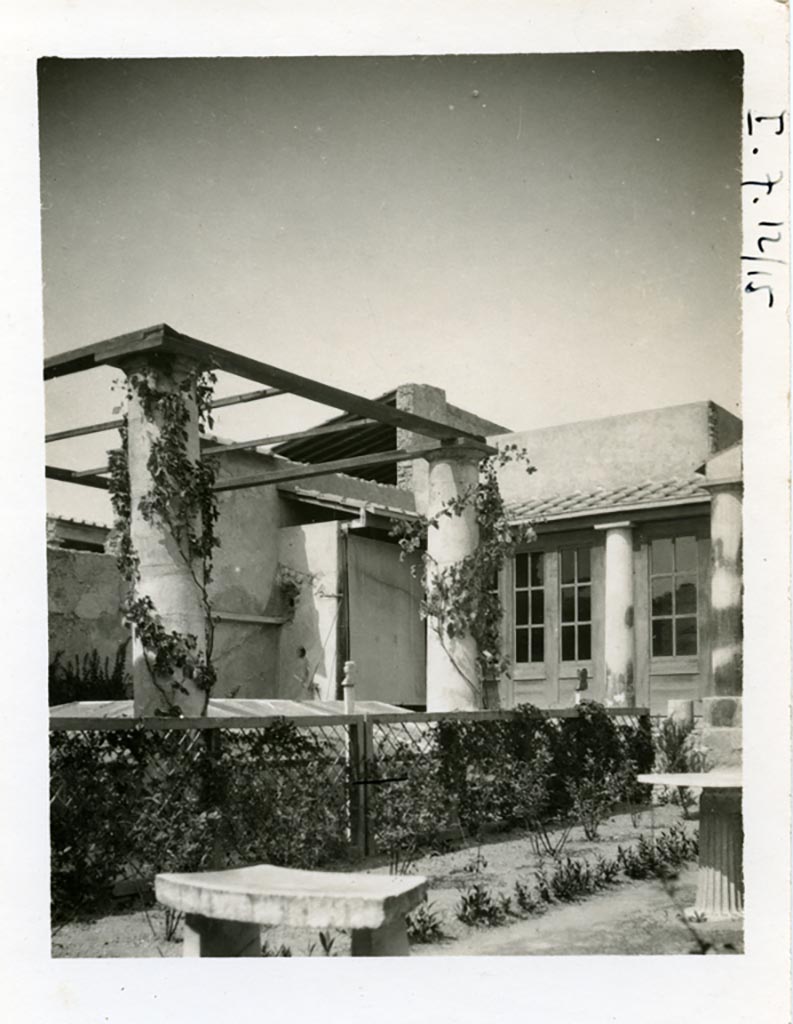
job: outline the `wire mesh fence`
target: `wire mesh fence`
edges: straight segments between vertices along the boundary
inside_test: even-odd
[[[491,828],[526,824],[542,802],[548,814],[564,810],[569,779],[580,777],[593,758],[605,767],[629,760],[648,770],[649,719],[643,710],[570,709],[544,713],[528,707],[512,711],[333,716],[307,718],[168,720],[143,724],[127,720],[52,721],[50,738],[52,914],[55,923],[101,912],[117,895],[136,889],[149,890],[157,872],[190,871],[266,863],[302,868],[343,866],[365,854],[387,853],[393,870],[403,870],[418,846],[445,837],[467,837]]]

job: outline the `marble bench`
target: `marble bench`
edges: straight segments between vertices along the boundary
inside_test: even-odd
[[[352,930],[352,956],[409,956],[405,916],[426,897],[426,879],[419,876],[404,877],[361,873],[320,872],[259,865],[239,869],[158,875],[155,880],[156,899],[161,903],[185,914],[183,956],[214,957],[260,956],[261,950],[260,927],[280,925],[324,930],[330,928]]]

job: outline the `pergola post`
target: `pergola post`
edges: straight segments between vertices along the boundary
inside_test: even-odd
[[[133,386],[128,402],[128,465],[131,503],[130,538],[138,558],[139,578],[135,586],[135,596],[149,596],[165,630],[196,637],[196,654],[205,651],[205,611],[201,601],[202,566],[199,560],[190,561],[185,545],[179,546],[165,523],[145,519],[140,509],[140,499],[152,489],[153,481],[149,463],[152,447],[162,434],[163,420],[160,414],[149,415]],[[134,715],[146,718],[176,705],[185,716],[200,716],[205,710],[205,694],[191,678],[156,677],[149,658],[134,627],[132,633],[132,671],[134,691]],[[195,364],[185,359],[143,358],[123,362],[122,368],[127,376],[144,375],[151,387],[161,391],[177,391]],[[199,435],[195,394],[189,390],[183,397],[190,415],[186,424],[186,451],[190,461],[197,462],[199,457]]]
[[[476,641],[471,634],[450,638],[434,618],[428,619],[426,671],[426,701],[428,711],[475,710],[482,706],[482,682],[478,677]],[[427,514],[430,519],[438,515],[450,502],[471,492],[478,484],[479,462],[493,451],[486,445],[466,441],[455,444],[444,443],[441,447],[425,456],[429,464],[429,494]],[[474,503],[468,503],[458,514],[440,515],[437,526],[430,526],[427,541],[430,581],[445,569],[473,554],[478,544],[478,527]]]

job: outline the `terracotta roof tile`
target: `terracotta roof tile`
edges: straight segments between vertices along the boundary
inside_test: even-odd
[[[703,486],[703,476],[694,474],[689,477],[663,480],[651,480],[610,489],[600,488],[584,492],[576,491],[569,494],[533,498],[509,504],[507,510],[510,520],[514,522],[554,519],[622,509],[680,502],[709,501],[709,494]]]

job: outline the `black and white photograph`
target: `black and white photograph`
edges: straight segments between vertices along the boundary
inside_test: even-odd
[[[254,985],[279,987],[278,1016],[310,1020],[279,988],[309,978],[420,977],[455,988],[456,970],[499,973],[515,1006],[532,1004],[517,979],[566,978],[591,978],[613,969],[643,996],[630,1019],[663,1021],[661,990],[640,981],[651,966],[699,993],[685,1005],[702,1020],[739,1020],[715,1009],[761,960],[776,984],[767,1019],[786,1005],[779,966],[789,959],[789,802],[789,608],[776,603],[768,651],[762,601],[787,602],[789,473],[789,234],[787,61],[762,66],[763,34],[745,44],[726,21],[712,43],[700,23],[689,45],[636,43],[553,45],[490,46],[366,45],[289,51],[255,42],[239,53],[41,48],[27,62],[35,108],[38,332],[24,336],[36,400],[30,429],[40,505],[23,505],[36,546],[40,612],[25,687],[35,690],[38,843],[36,951],[60,986],[62,1018],[77,1021],[81,987],[135,958],[153,979],[215,978],[222,958],[263,958]],[[452,1007],[400,1009],[393,988],[381,1020],[457,1019]],[[572,992],[557,1009],[542,995],[547,1020],[574,1020]],[[136,1020],[130,1006],[107,999],[105,1020]],[[787,10],[772,2],[767,24],[787,33]]]

